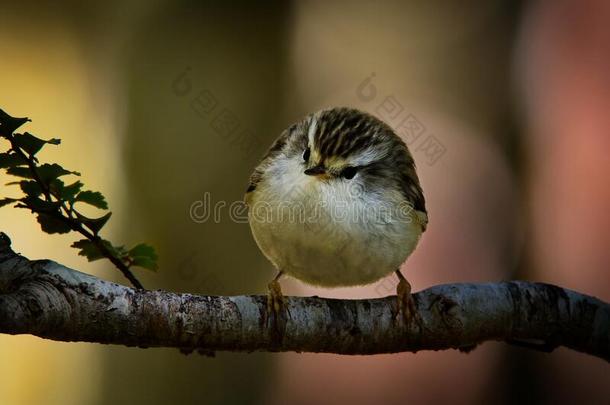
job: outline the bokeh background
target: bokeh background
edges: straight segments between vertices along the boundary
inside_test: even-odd
[[[217,221],[203,221],[198,208],[207,194],[213,203],[241,200],[249,174],[271,141],[288,125],[313,110],[344,104],[372,112],[390,123],[412,147],[428,202],[431,223],[420,245],[402,269],[417,290],[441,283],[519,279],[551,282],[610,301],[609,257],[610,227],[608,173],[610,166],[610,2],[601,0],[514,1],[510,0],[345,2],[335,1],[221,2],[152,0],[93,2],[0,1],[0,107],[15,116],[30,116],[27,130],[42,137],[61,137],[61,147],[45,149],[42,157],[83,173],[85,183],[106,193],[114,214],[104,234],[116,243],[151,242],[162,256],[159,273],[138,272],[146,287],[204,294],[261,294],[274,271],[253,242],[247,224],[231,221],[224,210]],[[560,348],[549,355],[488,342],[468,355],[452,351],[353,357],[319,354],[218,354],[216,358],[185,356],[171,349],[141,349],[45,341],[36,337],[0,335],[0,404],[335,403],[538,403],[608,403],[608,365],[601,360]],[[0,229],[10,235],[15,249],[30,258],[49,258],[107,279],[125,282],[107,263],[88,263],[69,247],[77,235],[44,235],[29,212],[6,208],[0,210]],[[285,293],[355,298],[393,295],[396,280],[388,279],[363,288],[318,291],[291,280],[283,281]],[[15,192],[4,186],[9,178],[0,177],[2,194]]]

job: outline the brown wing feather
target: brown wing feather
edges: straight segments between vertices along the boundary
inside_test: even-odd
[[[277,155],[279,154],[284,147],[292,129],[292,127],[283,132],[274,142],[265,154],[258,165],[253,172],[250,177],[244,200],[248,203],[250,193],[256,190],[257,186],[263,178],[263,174],[270,161]]]
[[[426,230],[428,219],[425,197],[417,174],[415,162],[406,144],[393,132],[397,146],[393,148],[396,152],[392,160],[396,166],[399,174],[398,183],[404,197],[412,206],[422,227],[422,231]]]
[[[405,173],[401,177],[401,181],[400,181],[402,193],[407,201],[411,203],[417,215],[417,219],[422,227],[422,231],[426,230],[428,221],[428,217],[426,207],[425,198],[416,173],[414,163],[407,168]]]

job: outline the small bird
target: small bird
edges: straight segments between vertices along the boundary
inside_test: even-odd
[[[289,275],[308,284],[324,287],[354,286],[368,284],[395,272],[398,277],[396,315],[401,312],[406,322],[418,316],[411,295],[411,286],[398,269],[414,250],[428,223],[425,201],[413,158],[406,145],[391,127],[372,115],[350,108],[330,108],[311,114],[288,128],[277,138],[252,174],[245,197],[252,234],[262,252],[278,271],[277,275],[268,285],[267,312],[277,314],[287,306],[278,281],[282,275]]]

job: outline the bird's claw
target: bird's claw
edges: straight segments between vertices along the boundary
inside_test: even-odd
[[[275,326],[279,325],[278,324],[278,320],[283,318],[284,313],[288,312],[287,303],[285,298],[282,293],[280,284],[278,280],[273,280],[268,284],[267,303],[266,321],[267,327],[269,324],[269,319],[273,317]]]
[[[397,286],[397,310],[395,316],[396,321],[401,314],[405,324],[409,324],[414,321],[421,326],[422,322],[421,317],[417,310],[411,291],[411,286],[407,280],[401,277]]]

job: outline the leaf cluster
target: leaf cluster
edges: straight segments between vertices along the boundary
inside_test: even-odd
[[[44,140],[28,132],[18,133],[14,131],[30,120],[26,118],[14,118],[0,109],[0,139],[8,140],[8,150],[0,153],[0,169],[4,169],[8,175],[14,176],[16,180],[6,184],[19,187],[23,195],[19,198],[0,198],[0,207],[9,205],[30,210],[36,217],[43,231],[50,234],[63,234],[74,230],[84,237],[71,245],[90,261],[107,258],[135,284],[139,284],[129,269],[134,266],[153,270],[157,269],[157,254],[151,246],[144,244],[138,244],[131,248],[115,245],[99,236],[100,231],[104,228],[111,216],[106,199],[101,192],[88,190],[80,179],[80,173],[66,169],[56,163],[39,163],[38,154],[48,145],[56,146],[60,144],[60,139],[55,138]],[[89,205],[103,212],[98,216],[93,217],[82,214],[82,205]]]

